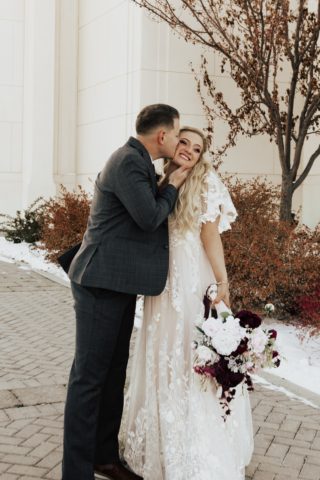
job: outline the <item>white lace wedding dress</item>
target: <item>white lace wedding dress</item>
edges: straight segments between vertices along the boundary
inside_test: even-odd
[[[231,228],[230,224],[237,215],[226,187],[214,173],[210,172],[205,180],[199,200],[198,231],[181,236],[175,227],[174,220],[169,217],[170,249],[170,265],[166,286],[162,294],[156,297],[146,297],[143,324],[137,338],[129,389],[126,400],[122,430],[122,442],[125,448],[124,456],[132,470],[147,480],[244,480],[245,466],[249,464],[253,449],[253,437],[250,404],[247,390],[239,387],[234,401],[232,414],[225,423],[222,418],[223,412],[216,394],[216,389],[212,380],[208,381],[207,391],[200,390],[199,377],[192,369],[194,354],[189,345],[197,336],[196,325],[201,325],[204,315],[203,298],[208,286],[215,281],[214,275],[200,238],[202,222],[215,221],[220,214],[219,233]]]

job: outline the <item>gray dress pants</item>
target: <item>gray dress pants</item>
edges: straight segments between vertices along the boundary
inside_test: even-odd
[[[136,295],[117,292],[94,287],[87,287],[71,282],[76,318],[76,338],[75,355],[70,375],[65,412],[64,429],[63,480],[94,480],[92,460],[101,464],[119,462],[119,455],[118,436],[123,408],[123,396],[129,352],[130,341],[134,320],[136,301]]]

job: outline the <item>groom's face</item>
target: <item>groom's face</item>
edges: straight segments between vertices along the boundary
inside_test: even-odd
[[[165,158],[172,159],[175,153],[179,140],[180,124],[180,120],[176,118],[174,120],[174,125],[173,129],[166,131],[163,138],[163,143],[162,150],[163,158]]]

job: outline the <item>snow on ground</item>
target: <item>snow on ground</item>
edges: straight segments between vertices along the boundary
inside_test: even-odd
[[[61,267],[51,263],[46,262],[44,258],[45,256],[45,251],[41,250],[30,250],[30,244],[24,242],[17,244],[7,241],[4,237],[0,237],[0,261],[8,262],[12,263],[14,260],[18,261],[22,261],[27,265],[24,267],[19,267],[23,269],[32,269],[47,272],[56,276],[64,280],[69,281],[68,277]]]
[[[282,361],[279,368],[267,369],[264,371],[271,373],[320,395],[320,337],[317,339],[309,339],[308,335],[301,343],[297,335],[297,331],[295,327],[277,322],[275,325],[268,325],[268,329],[273,328],[279,333],[276,342],[280,347],[280,352],[288,361]]]
[[[274,328],[278,333],[277,343],[281,348],[281,353],[287,360],[282,362],[279,368],[265,370],[320,395],[320,339],[308,339],[308,337],[301,343],[297,336],[297,332],[294,327],[277,322],[277,323],[271,326],[268,321],[268,328]],[[0,261],[8,262],[12,263],[15,260],[25,262],[25,266],[19,268],[24,269],[34,269],[50,273],[64,280],[69,280],[62,268],[44,260],[45,252],[32,250],[29,248],[29,244],[25,243],[15,244],[6,240],[4,237],[0,237]],[[142,324],[143,298],[137,303],[137,315],[135,321],[135,325],[139,328]]]

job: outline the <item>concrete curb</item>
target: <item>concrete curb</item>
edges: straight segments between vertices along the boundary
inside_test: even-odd
[[[41,271],[34,269],[30,269],[33,271],[52,281],[57,283],[68,288],[71,288],[70,284],[71,283],[67,281],[62,279],[48,272]],[[23,263],[22,265],[24,265]]]
[[[20,266],[27,267],[32,271],[52,281],[68,288],[71,288],[70,282],[69,282],[65,280],[61,279],[55,275],[48,272],[38,270],[33,268],[27,263],[25,263],[15,259],[12,259],[14,263]]]
[[[258,374],[258,375],[277,387],[282,387],[290,392],[311,402],[320,407],[320,395],[317,394],[311,391],[293,383],[283,378],[277,376],[273,374],[261,371]]]

